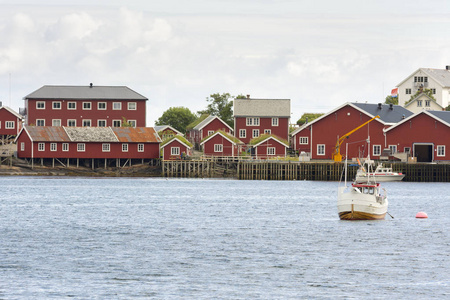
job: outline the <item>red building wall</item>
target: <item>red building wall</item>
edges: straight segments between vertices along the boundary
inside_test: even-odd
[[[181,143],[177,140],[172,140],[172,141],[164,145],[164,146],[162,149],[163,155],[162,153],[163,159],[164,160],[174,160],[179,159],[182,157],[180,156],[183,152],[188,155],[190,155],[190,149]],[[180,149],[180,155],[175,156],[172,156],[171,153],[171,148],[173,147],[179,147]]]
[[[213,137],[205,142],[203,145],[204,154],[206,155],[215,156],[236,156],[239,154],[237,148],[237,146],[232,143],[221,135],[219,134],[218,134]],[[214,149],[214,145],[217,144],[222,144],[223,146],[223,152],[215,152]]]
[[[232,133],[228,126],[227,126],[220,120],[216,118],[217,119],[215,119],[205,126],[204,126],[200,132],[199,140],[200,139],[201,140],[209,135],[208,132],[212,132],[213,133],[217,131],[217,130],[221,130],[227,133],[232,134]]]
[[[235,137],[239,138],[244,143],[248,144],[253,137],[253,129],[259,129],[259,134],[262,135],[266,129],[271,129],[271,134],[279,137],[288,141],[289,137],[289,118],[278,118],[278,126],[272,126],[272,118],[260,118],[259,126],[247,126],[246,117],[235,117],[235,126],[234,133]],[[240,129],[246,129],[246,138],[241,138],[239,134]]]
[[[286,146],[279,142],[273,139],[270,139],[255,147],[255,154],[257,158],[261,158],[280,157],[285,157],[286,155]],[[274,147],[275,149],[275,154],[273,155],[267,155],[267,148],[270,147]]]
[[[136,127],[145,127],[146,117],[146,101],[126,100],[91,100],[87,101],[81,100],[43,100],[27,99],[27,125],[33,124],[37,125],[37,119],[45,119],[45,126],[52,126],[52,119],[61,119],[61,126],[68,126],[67,120],[75,118],[77,127],[82,127],[83,120],[91,120],[91,127],[97,127],[98,120],[106,120],[106,126],[113,126],[113,120],[118,120],[122,121],[122,117],[124,117],[128,120],[136,120]],[[106,110],[98,110],[98,102],[106,102]],[[121,110],[113,110],[113,102],[121,102]],[[128,110],[128,102],[136,102],[136,110]],[[37,109],[36,102],[41,102],[41,101],[45,102],[45,109]],[[83,109],[83,102],[91,102],[91,109],[87,110]],[[61,109],[53,109],[53,102],[61,102]],[[68,109],[68,102],[76,102],[76,109]]]
[[[4,109],[0,109],[0,135],[17,135],[22,127],[22,123],[20,119],[16,118],[18,117],[16,116],[6,109],[2,108]],[[8,129],[6,127],[6,122],[11,122],[9,121],[14,122],[14,128]]]

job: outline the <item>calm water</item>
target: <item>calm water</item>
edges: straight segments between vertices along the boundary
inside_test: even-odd
[[[450,235],[450,184],[430,183],[385,183],[390,202],[389,212],[394,218],[387,216],[385,221],[339,221],[336,210],[337,183],[301,181],[291,182],[218,180],[111,179],[0,177],[0,299],[49,299],[53,298],[104,299],[152,298],[159,299],[280,299],[284,298],[329,299],[442,299],[450,297]],[[426,211],[429,217],[425,220],[415,219],[417,211]]]

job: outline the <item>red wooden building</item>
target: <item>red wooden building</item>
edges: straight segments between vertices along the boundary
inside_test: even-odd
[[[183,137],[181,136],[175,136],[168,139],[163,142],[160,147],[163,160],[178,160],[183,159],[187,156],[192,156],[192,144]]]
[[[154,126],[155,131],[159,134],[160,138],[164,141],[164,140],[169,139],[175,136],[184,136],[184,134],[177,130],[173,127],[169,125],[157,125],[159,126]]]
[[[383,150],[389,146],[386,142],[383,130],[388,128],[394,125],[413,114],[412,112],[400,106],[394,105],[359,103],[345,103],[332,111],[304,125],[292,132],[291,147],[300,153],[303,152],[309,154],[312,159],[332,159],[332,155],[338,138],[349,132],[378,115],[380,117],[371,122],[349,136],[341,146],[340,154],[345,156],[346,143],[348,146],[348,158],[364,157],[369,154],[374,159],[379,159]],[[367,140],[370,136],[370,149],[367,149]]]
[[[193,127],[188,130],[187,136],[189,141],[193,144],[198,146],[203,139],[208,136],[211,135],[217,131],[220,130],[228,134],[232,135],[233,129],[225,122],[217,116],[207,115],[208,116],[203,115],[200,120],[197,120],[198,123],[194,123],[195,126],[188,126],[188,128]]]
[[[234,130],[235,136],[245,143],[248,144],[250,140],[264,134],[271,135],[275,135],[285,140],[289,140],[289,122],[291,113],[290,110],[290,99],[253,99],[249,97],[245,99],[235,99],[233,103],[234,107]]]
[[[96,86],[92,85],[86,86],[44,86],[28,95],[24,97],[25,103],[25,125],[46,126],[89,127],[120,127],[125,118],[134,127],[146,127],[146,102],[148,99],[127,87],[123,86]]]
[[[256,159],[268,159],[278,157],[286,157],[287,152],[287,148],[289,148],[289,143],[275,136],[271,135],[266,135],[251,141],[250,142],[253,148],[252,152]]]
[[[395,148],[399,151],[407,152],[419,162],[450,161],[450,151],[446,151],[450,146],[450,115],[450,111],[431,111],[423,110],[407,118],[385,130],[386,140],[386,144],[390,148]]]
[[[15,136],[19,133],[22,128],[22,119],[23,117],[12,109],[8,107],[4,106],[0,106],[0,136],[4,137],[11,136]]]
[[[42,126],[24,126],[16,139],[18,149],[17,154],[19,158],[31,159],[32,163],[36,159],[40,159],[41,163],[46,159],[52,159],[54,164],[55,159],[62,164],[65,163],[68,165],[76,159],[77,166],[80,159],[91,160],[93,167],[100,162],[93,160],[98,159],[106,164],[112,163],[107,160],[114,160],[117,167],[122,165],[122,160],[129,162],[134,159],[142,161],[159,158],[159,145],[161,141],[159,137],[153,128],[144,127],[132,128],[128,127],[116,128],[107,127],[103,128],[93,127],[64,127]]]
[[[200,144],[203,149],[204,155],[211,156],[238,156],[242,150],[244,145],[240,140],[229,134],[221,131],[218,131],[208,136],[203,140],[202,140]]]

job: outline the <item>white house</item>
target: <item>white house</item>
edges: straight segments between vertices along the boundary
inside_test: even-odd
[[[445,69],[441,69],[421,68],[417,70],[397,85],[398,89],[398,95],[399,105],[405,106],[405,102],[409,101],[414,94],[421,88],[426,89],[431,89],[434,97],[437,103],[438,104],[445,108],[450,104],[450,66],[447,65]]]
[[[444,110],[444,108],[434,100],[426,94],[424,93],[420,93],[420,94],[410,101],[405,104],[404,107],[410,111],[414,113],[417,113],[423,111],[421,110],[440,111]]]

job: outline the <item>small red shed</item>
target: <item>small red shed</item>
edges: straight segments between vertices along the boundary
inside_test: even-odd
[[[0,108],[0,136],[15,136],[19,133],[22,128],[22,119],[23,117],[12,109],[8,107],[4,106],[3,106],[1,107]]]
[[[183,137],[181,136],[174,136],[174,137],[167,139],[162,143],[160,147],[163,160],[176,160],[183,159],[187,156],[192,156],[192,144]]]
[[[250,145],[252,145],[253,149],[254,156],[258,159],[268,159],[278,157],[286,157],[287,151],[288,146],[289,148],[289,144],[287,141],[273,135],[263,135],[258,138],[256,138],[250,141]]]
[[[239,156],[240,153],[244,144],[240,140],[225,132],[219,130],[216,132],[203,139],[200,144],[203,149],[204,155],[211,156]]]
[[[233,130],[225,121],[216,116],[209,115],[205,117],[202,115],[203,120],[197,124],[195,122],[190,126],[194,125],[188,132],[188,138],[191,143],[195,145],[196,144],[198,145],[204,138],[214,133],[219,130],[228,134],[232,136]]]

